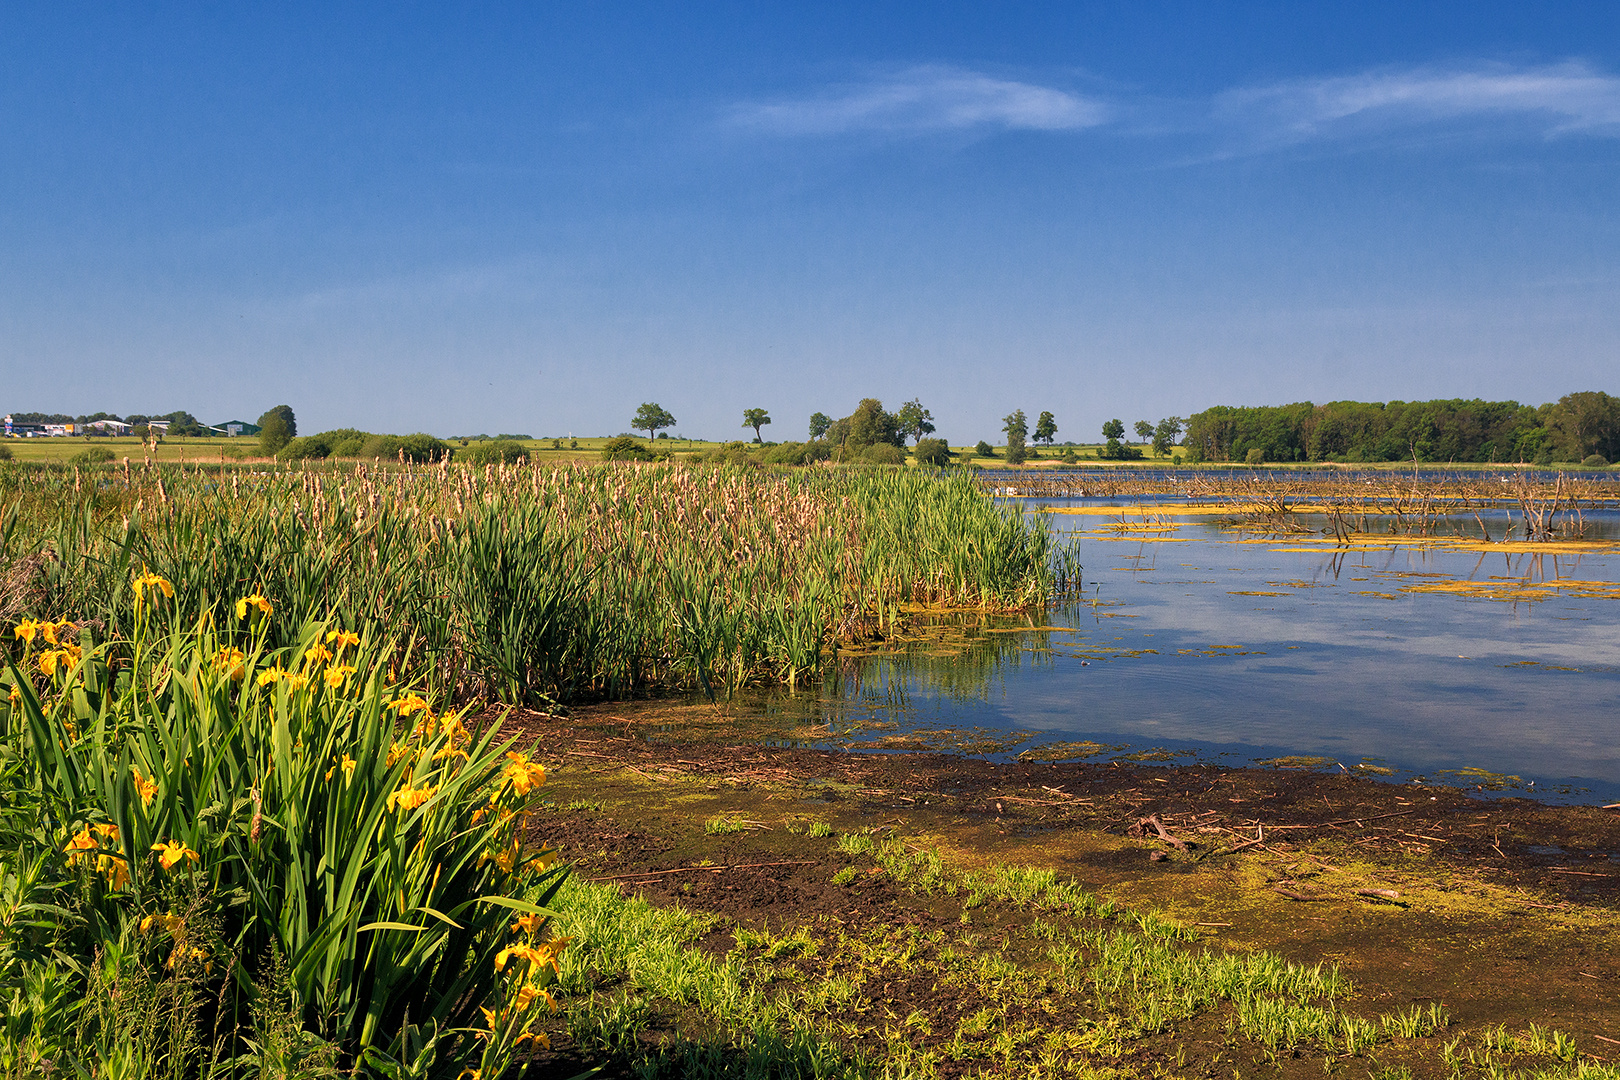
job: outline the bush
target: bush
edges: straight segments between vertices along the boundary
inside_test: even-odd
[[[790,441],[768,447],[759,459],[766,464],[776,464],[796,466],[802,466],[830,459],[832,452],[831,447],[823,441],[815,441],[804,443]]]
[[[951,464],[953,457],[946,440],[933,438],[926,438],[918,441],[915,451],[915,456],[918,464],[936,467],[943,467]]]
[[[877,443],[866,448],[862,455],[861,460],[867,463],[877,465],[901,465],[905,463],[905,452],[898,447],[887,443]]]
[[[977,456],[989,458],[995,456],[993,447],[984,440],[979,440],[974,447],[974,452]]]
[[[13,459],[13,454],[10,448],[7,446],[0,445],[0,461],[9,461]]]
[[[470,449],[464,456],[465,460],[475,465],[501,464],[506,465],[528,462],[528,451],[522,444],[514,440],[498,438],[494,440],[485,441]]]
[[[1099,452],[1099,458],[1106,460],[1134,460],[1142,458],[1143,454],[1139,448],[1129,446],[1124,444],[1117,438],[1109,438]]]
[[[1599,454],[1592,454],[1586,458],[1581,462],[1582,466],[1604,468],[1610,464],[1608,460]]]
[[[405,461],[418,464],[437,462],[447,458],[452,451],[448,444],[430,435],[423,433],[416,433],[402,437],[395,457],[402,455]]]
[[[276,454],[277,459],[282,461],[321,460],[329,456],[331,449],[330,445],[318,436],[295,437],[285,444]]]
[[[619,436],[605,442],[600,457],[605,461],[654,461],[654,455],[641,440],[628,436]]]
[[[1264,464],[1266,460],[1264,450],[1257,447],[1248,449],[1245,458],[1245,462],[1250,465],[1257,465]]]
[[[91,467],[115,460],[115,454],[111,449],[104,447],[91,447],[71,456],[67,462],[70,466],[83,467]]]

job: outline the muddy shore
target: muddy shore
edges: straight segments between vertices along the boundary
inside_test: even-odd
[[[837,833],[872,831],[936,850],[949,866],[1024,865],[1054,869],[1094,894],[1191,925],[1209,947],[1272,951],[1299,963],[1336,963],[1355,982],[1355,1007],[1370,1014],[1441,1002],[1457,1033],[1492,1025],[1555,1028],[1575,1037],[1590,1059],[1613,1060],[1620,1048],[1620,812],[1311,770],[1121,763],[1003,763],[944,753],[869,754],[761,745],[726,708],[657,702],[581,709],[566,720],[515,712],[507,725],[548,766],[552,808],[536,825],[585,879],[719,916],[724,926],[786,931],[802,925],[949,927],[965,917],[960,905],[917,896],[873,870],[835,880],[853,860],[801,826],[818,821]],[[1228,1043],[1193,1022],[1134,1048],[1133,1072],[1176,1058],[1201,1075]],[[938,981],[884,986],[894,1011],[953,1009]],[[1321,1076],[1323,1063],[1269,1061],[1268,1068]],[[1415,1075],[1434,1074],[1434,1055],[1413,1054],[1407,1064]],[[584,1061],[558,1036],[558,1062]],[[723,835],[705,825],[719,819],[739,824]]]

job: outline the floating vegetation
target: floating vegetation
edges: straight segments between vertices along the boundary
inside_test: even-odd
[[[1050,742],[1024,750],[1017,757],[1022,761],[1045,763],[1058,763],[1086,759],[1119,752],[1128,748],[1123,745],[1109,745],[1087,740]]]
[[[1526,787],[1526,781],[1518,775],[1499,773],[1480,768],[1467,767],[1458,769],[1445,769],[1435,770],[1436,775],[1451,776],[1469,785],[1495,791]]]
[[[1255,765],[1280,769],[1314,769],[1336,764],[1335,758],[1311,755],[1286,755],[1272,758],[1256,760]]]

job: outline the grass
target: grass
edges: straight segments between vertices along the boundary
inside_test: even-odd
[[[1450,1019],[1437,1003],[1368,1019],[1354,1012],[1355,989],[1334,966],[1291,963],[1272,953],[1215,950],[1200,944],[1195,931],[1160,916],[1109,904],[1057,875],[995,863],[969,872],[947,867],[927,848],[870,832],[840,835],[831,848],[853,861],[839,872],[851,882],[877,871],[922,897],[977,898],[989,919],[984,928],[885,920],[851,923],[827,916],[788,921],[775,931],[676,906],[659,908],[614,886],[570,882],[558,896],[559,924],[585,945],[565,959],[561,984],[571,995],[566,1027],[576,1044],[638,1076],[1179,1076],[1193,1059],[1212,1071],[1224,1059],[1244,1074],[1302,1056],[1318,1060],[1328,1076],[1357,1061],[1350,1075],[1541,1080],[1610,1080],[1620,1072],[1581,1056],[1569,1036],[1533,1026],[1525,1033],[1496,1028],[1447,1041]],[[729,951],[706,945],[728,929]]]

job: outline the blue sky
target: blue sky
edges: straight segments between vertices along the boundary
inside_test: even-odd
[[[1204,3],[337,5],[6,5],[0,9],[0,410],[152,412],[183,408],[213,422],[291,403],[305,432],[340,426],[403,432],[619,433],[643,400],[663,403],[692,437],[740,437],[743,408],[766,407],[774,439],[801,438],[810,412],[846,415],[862,397],[923,400],[952,441],[995,440],[1005,413],[1054,411],[1062,438],[1095,439],[1102,421],[1184,415],[1210,405],[1475,395],[1540,403],[1581,388],[1613,390],[1620,331],[1620,4]]]

